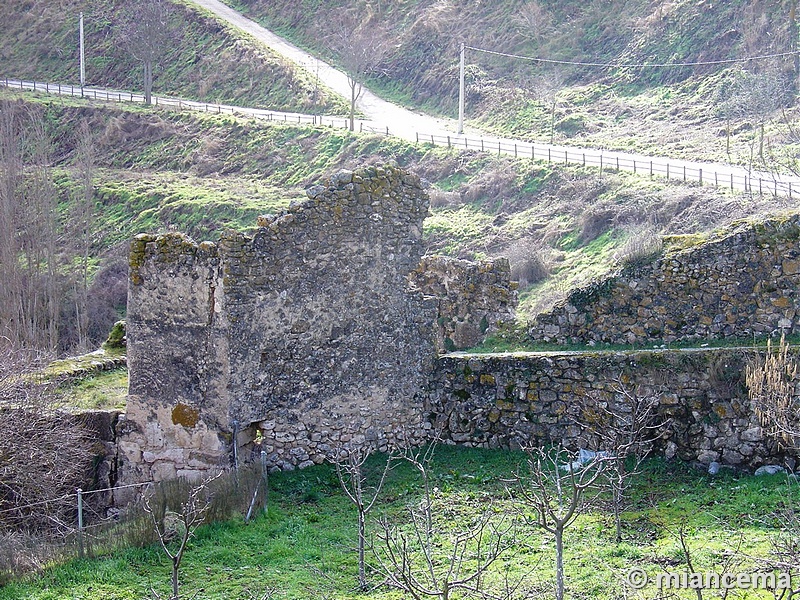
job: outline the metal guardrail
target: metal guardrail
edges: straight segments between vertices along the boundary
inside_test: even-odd
[[[606,170],[626,171],[651,176],[656,176],[752,193],[786,196],[791,200],[795,194],[800,194],[800,178],[777,173],[751,171],[733,166],[727,169],[716,165],[701,166],[697,163],[679,161],[671,162],[662,159],[638,158],[619,152],[561,147],[514,140],[490,138],[473,138],[463,135],[431,134],[416,132],[416,142],[457,149],[473,150],[557,163],[597,167],[601,173]],[[153,105],[211,113],[248,116],[274,122],[329,126],[333,128],[349,129],[349,119],[345,118],[285,112],[208,103],[157,96],[152,96]],[[131,92],[50,83],[5,79],[0,79],[0,84],[13,89],[40,91],[48,93],[115,102],[145,102],[144,95]],[[387,136],[392,135],[388,126],[377,126],[369,121],[357,120],[357,131]]]
[[[800,194],[800,178],[775,173],[749,172],[732,166],[729,170],[704,167],[690,163],[661,162],[657,159],[639,159],[612,151],[607,152],[540,145],[528,142],[499,139],[471,138],[460,135],[418,134],[416,142],[451,148],[489,152],[551,163],[574,164],[598,168],[601,173],[605,170],[627,171],[640,174],[721,187],[753,193],[787,196],[792,199],[794,194]]]
[[[158,96],[152,96],[152,105],[157,106],[198,111],[204,113],[248,116],[275,122],[328,126],[334,128],[349,129],[349,119],[345,118],[286,112],[209,103]],[[109,90],[53,83],[15,80],[5,78],[0,80],[0,84],[11,89],[38,91],[53,94],[113,102],[122,102],[145,103],[145,95],[127,91]],[[356,120],[355,124],[357,131],[389,136],[389,127],[378,127],[362,120]]]

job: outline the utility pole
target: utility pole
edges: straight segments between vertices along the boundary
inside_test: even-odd
[[[464,133],[465,100],[465,45],[462,41],[460,48],[460,71],[459,75],[460,79],[459,84],[459,111],[458,134],[460,135]]]
[[[79,24],[80,46],[80,84],[82,92],[85,85],[85,65],[84,42],[84,25],[83,14],[81,11],[80,16]]]

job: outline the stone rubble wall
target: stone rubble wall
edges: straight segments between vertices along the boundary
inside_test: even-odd
[[[271,466],[286,469],[322,462],[341,446],[367,442],[377,450],[427,439],[420,391],[433,367],[436,302],[408,288],[408,277],[422,257],[422,223],[428,211],[428,199],[416,177],[389,165],[336,173],[327,184],[307,189],[308,199],[275,216],[260,218],[255,235],[227,232],[218,243],[197,244],[180,234],[140,235],[131,244],[127,339],[130,376],[128,410],[120,431],[120,483],[198,476],[266,452]]]
[[[705,351],[668,351],[569,353],[546,355],[449,355],[440,358],[429,388],[427,411],[433,416],[436,435],[446,443],[489,448],[517,448],[561,442],[569,448],[603,449],[598,431],[608,431],[614,420],[609,414],[623,415],[630,404],[626,394],[642,398],[658,398],[658,416],[654,423],[664,423],[654,448],[667,456],[707,465],[714,461],[737,467],[753,468],[770,463],[781,463],[784,458],[772,440],[766,438],[750,405],[743,382],[744,366],[750,351],[732,350],[709,350]]]
[[[549,312],[538,316],[529,329],[531,341],[589,344],[600,343],[625,344],[765,336],[780,330],[790,334],[800,332],[800,296],[796,292],[800,279],[800,215],[795,215],[758,223],[741,223],[715,236],[698,246],[667,254],[651,264],[624,271],[618,275],[571,294],[566,301]]]
[[[511,281],[511,270],[508,260],[504,258],[479,261],[475,262],[440,256],[427,256],[412,274],[412,285],[423,293],[436,298],[438,303],[438,316],[436,321],[437,347],[440,352],[449,352],[476,346],[483,342],[487,336],[496,332],[501,325],[514,322],[517,300],[517,284]]]

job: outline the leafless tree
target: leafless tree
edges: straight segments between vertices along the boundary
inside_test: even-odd
[[[89,317],[88,310],[89,264],[91,241],[95,218],[95,211],[93,182],[96,160],[95,156],[96,148],[92,134],[86,121],[82,121],[77,132],[75,163],[80,185],[75,195],[71,221],[71,238],[74,242],[74,250],[78,258],[75,264],[73,278],[73,289],[75,306],[76,338],[78,348],[84,351],[89,351]]]
[[[145,103],[152,104],[153,70],[173,42],[177,32],[170,24],[171,14],[168,3],[163,0],[133,0],[128,7],[124,15],[122,23],[119,28],[119,33],[124,47],[134,58],[143,64],[143,79]]]
[[[379,21],[371,21],[368,16],[351,9],[343,9],[329,16],[323,26],[329,37],[330,46],[337,55],[346,74],[350,90],[350,131],[354,130],[356,104],[362,93],[365,79],[370,75],[374,74],[389,49],[389,35]]]
[[[224,474],[221,472],[190,486],[188,493],[175,512],[170,511],[167,503],[161,502],[158,507],[152,502],[152,498],[148,497],[144,502],[144,509],[150,516],[161,547],[170,560],[172,569],[171,578],[172,594],[168,600],[179,600],[179,570],[189,541],[198,527],[204,523],[212,503],[212,497],[209,485]]]
[[[60,294],[58,272],[56,193],[53,181],[51,163],[52,145],[41,114],[35,109],[20,103],[4,102],[0,105],[0,282],[0,325],[3,335],[15,345],[55,350],[58,344],[58,319],[60,311]]]
[[[555,124],[556,112],[558,104],[558,96],[563,88],[564,82],[564,76],[559,70],[553,70],[539,76],[534,83],[534,94],[540,103],[549,109],[550,120],[549,127],[550,143],[553,144],[555,140]]]
[[[405,592],[415,599],[432,598],[447,600],[457,593],[460,597],[510,600],[520,588],[524,577],[511,582],[507,577],[503,590],[488,590],[484,578],[494,564],[518,543],[514,531],[514,523],[506,516],[494,520],[491,506],[465,529],[441,530],[435,524],[433,491],[430,485],[429,470],[435,447],[432,443],[423,449],[405,449],[403,457],[421,474],[423,497],[419,505],[407,507],[408,520],[404,525],[384,517],[379,520],[378,542],[373,550],[380,569],[390,585]]]
[[[641,388],[626,383],[620,376],[612,386],[613,398],[597,405],[597,422],[589,428],[599,439],[599,446],[606,454],[607,465],[604,471],[611,493],[611,504],[614,515],[617,542],[622,541],[622,513],[625,507],[627,492],[633,477],[640,473],[641,463],[650,451],[657,434],[668,425],[668,421],[658,416],[659,400],[657,396]]]
[[[752,169],[757,163],[768,169],[769,165],[765,154],[766,126],[770,121],[789,101],[790,93],[786,77],[776,66],[762,68],[759,72],[742,70],[736,74],[736,78],[729,90],[727,98],[722,106],[722,111],[728,123],[727,130],[727,148],[730,153],[730,125],[732,121],[750,121],[754,126],[755,131],[751,141],[749,162]]]
[[[608,458],[600,456],[584,464],[577,460],[578,456],[559,447],[527,449],[529,471],[527,477],[519,477],[519,490],[528,507],[534,511],[536,525],[553,536],[556,547],[556,600],[563,600],[565,591],[564,574],[564,533],[584,511],[589,504],[587,495],[594,491],[599,494],[601,477],[608,467]]]
[[[535,0],[530,0],[521,6],[515,16],[515,22],[523,34],[530,37],[537,44],[552,31],[552,17],[548,10],[539,2]]]
[[[381,492],[392,464],[393,459],[392,455],[387,456],[384,467],[376,483],[370,485],[365,470],[365,464],[370,455],[369,449],[364,446],[342,449],[334,461],[337,476],[344,493],[356,508],[358,516],[358,551],[359,585],[362,590],[368,589],[366,574],[365,552],[366,542],[366,518],[374,506]]]
[[[59,410],[58,382],[43,378],[41,373],[42,359],[34,354],[5,347],[0,357],[0,530],[46,533],[50,540],[65,536],[74,529],[75,489],[82,486],[91,473],[91,442],[87,431],[75,417]]]

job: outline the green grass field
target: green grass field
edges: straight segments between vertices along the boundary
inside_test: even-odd
[[[780,514],[800,501],[797,483],[790,490],[784,475],[757,477],[725,471],[715,478],[681,464],[649,460],[631,488],[629,509],[624,513],[623,542],[615,542],[613,520],[601,497],[565,534],[566,589],[568,598],[664,597],[652,586],[639,591],[626,587],[625,578],[632,567],[643,569],[651,578],[662,572],[685,573],[687,568],[680,537],[682,533],[697,573],[749,573],[762,569],[773,556],[773,542],[798,532],[785,529],[786,519]],[[241,518],[201,527],[187,549],[181,573],[182,597],[224,599],[274,598],[287,599],[328,598],[394,599],[408,597],[382,584],[384,577],[373,569],[377,560],[372,552],[367,552],[369,591],[357,590],[356,512],[341,490],[334,470],[325,464],[297,472],[273,474],[270,479],[269,511],[246,525]],[[513,598],[553,597],[554,545],[551,536],[536,528],[533,512],[521,499],[513,479],[527,470],[525,453],[438,446],[430,470],[433,510],[434,550],[443,562],[455,536],[483,518],[513,526],[510,548],[485,577],[485,585],[497,593],[506,582],[522,582]],[[0,600],[102,598],[108,600],[152,598],[151,589],[168,598],[170,565],[160,546],[118,550],[108,555],[47,566],[42,572],[0,588]],[[398,460],[375,507],[367,532],[379,556],[386,550],[376,541],[376,518],[383,517],[406,533],[411,531],[408,508],[418,508],[424,500],[419,474],[409,463]],[[770,598],[770,590],[731,592],[735,598]],[[371,477],[382,469],[383,456],[374,456],[368,464]],[[694,590],[679,591],[678,597],[697,598]],[[413,568],[419,568],[418,555],[411,555]],[[716,597],[719,591],[707,590],[706,597]]]

